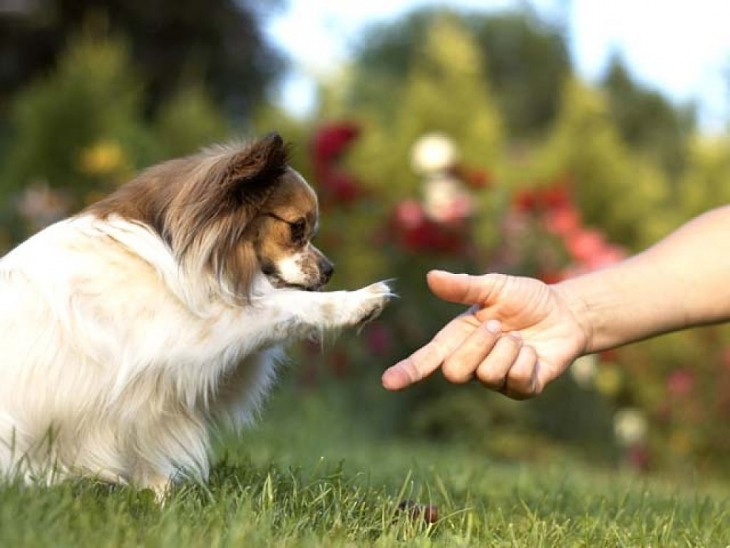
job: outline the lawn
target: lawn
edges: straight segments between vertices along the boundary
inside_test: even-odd
[[[726,546],[730,541],[730,486],[704,478],[641,478],[627,473],[589,467],[586,463],[565,456],[538,463],[497,462],[461,446],[444,446],[367,434],[338,410],[338,399],[325,389],[302,392],[290,388],[278,390],[258,426],[240,439],[223,442],[221,462],[215,467],[209,486],[189,484],[180,487],[162,509],[153,502],[152,494],[87,482],[72,482],[49,489],[0,486],[0,546],[396,546]],[[403,501],[436,506],[438,520],[430,524],[417,507],[399,508]]]

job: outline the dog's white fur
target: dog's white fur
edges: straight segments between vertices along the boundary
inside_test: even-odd
[[[380,311],[391,294],[383,282],[355,291],[319,292],[276,286],[258,269],[253,276],[245,301],[235,300],[219,275],[202,267],[203,259],[193,257],[184,264],[174,250],[175,233],[170,244],[150,225],[115,215],[101,217],[92,211],[64,220],[39,232],[0,260],[0,475],[18,475],[24,479],[50,482],[73,475],[84,475],[153,489],[161,496],[180,473],[208,477],[211,432],[223,422],[237,428],[249,423],[273,381],[281,344],[364,322]],[[287,257],[280,259],[286,276],[298,276],[299,261]],[[224,161],[229,150],[204,153],[202,162]],[[212,230],[198,239],[226,237]]]

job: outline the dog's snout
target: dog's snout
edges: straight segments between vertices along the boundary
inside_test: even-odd
[[[320,273],[320,277],[322,284],[326,284],[332,276],[334,272],[334,264],[330,261],[324,258],[320,263],[319,267]]]

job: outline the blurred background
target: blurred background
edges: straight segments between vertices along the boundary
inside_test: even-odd
[[[568,1],[420,2],[369,2],[343,8],[302,0],[0,0],[0,251],[5,252],[30,234],[98,199],[151,163],[192,152],[209,143],[276,130],[294,145],[294,165],[314,184],[320,196],[322,215],[318,244],[338,265],[332,288],[349,288],[391,277],[400,296],[377,322],[333,341],[297,346],[264,422],[310,413],[328,436],[351,436],[385,443],[392,439],[414,439],[435,444],[462,444],[480,458],[537,461],[567,456],[606,466],[669,474],[693,471],[730,476],[730,330],[726,325],[688,331],[579,360],[564,377],[535,401],[516,403],[475,386],[448,386],[438,375],[405,393],[391,394],[380,388],[380,372],[424,343],[461,308],[436,301],[425,287],[425,272],[433,267],[468,272],[501,271],[554,281],[613,263],[653,242],[693,215],[730,201],[730,93],[730,40],[722,38],[721,13],[708,2],[645,3]]]

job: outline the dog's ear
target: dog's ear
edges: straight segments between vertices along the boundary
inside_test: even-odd
[[[263,203],[285,171],[289,157],[289,149],[278,133],[270,133],[232,156],[227,165],[221,183],[229,194],[240,204],[256,207]]]

